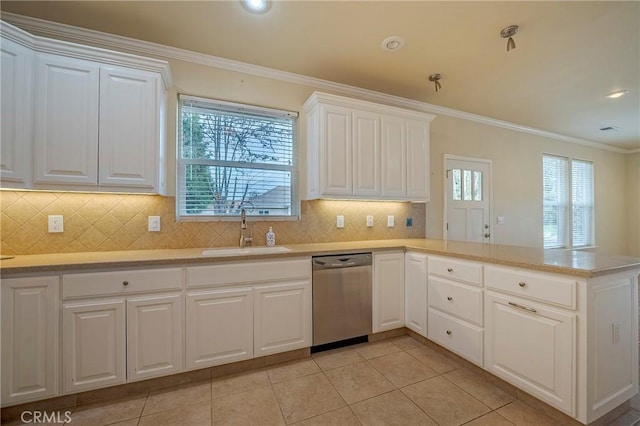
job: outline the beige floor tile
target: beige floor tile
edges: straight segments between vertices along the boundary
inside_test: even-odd
[[[362,362],[326,371],[325,375],[336,389],[345,401],[350,404],[394,390],[395,388],[392,383],[385,379],[383,375],[366,362]]]
[[[341,351],[324,354],[320,354],[313,359],[322,370],[327,370],[344,366],[364,361],[364,358],[359,353],[354,350]]]
[[[451,359],[430,348],[422,346],[424,347],[408,350],[407,353],[408,353],[437,372],[441,374],[460,368],[460,365]]]
[[[492,409],[497,409],[517,399],[492,384],[487,380],[480,376],[466,369],[462,368],[445,374],[444,376],[455,384]]]
[[[311,359],[300,361],[295,361],[268,369],[267,372],[271,383],[277,383],[296,378],[317,373],[321,371],[317,364]]]
[[[397,346],[389,341],[385,340],[385,341],[371,343],[367,343],[360,345],[355,346],[354,350],[358,352],[363,358],[367,359],[371,359],[393,353],[399,352],[402,350]]]
[[[294,424],[297,426],[360,426],[361,424],[348,406],[340,409],[323,414],[319,416],[296,423]]]
[[[214,399],[228,395],[254,389],[260,387],[270,387],[270,383],[266,371],[259,371],[255,372],[244,373],[233,376],[213,380],[211,394]]]
[[[148,397],[142,414],[143,416],[163,411],[181,407],[183,405],[200,401],[211,399],[211,381],[196,383],[189,385],[185,385],[151,391]]]
[[[269,387],[261,387],[261,388],[217,398],[212,400],[212,415],[213,425],[283,425],[285,424],[277,401],[273,390]]]
[[[381,373],[398,388],[406,386],[438,375],[438,373],[423,363],[419,361],[405,352],[401,352],[393,354],[387,355],[370,360],[369,363]]]
[[[634,426],[640,424],[640,412],[633,409],[625,413],[606,425],[609,426]]]
[[[363,425],[393,426],[420,425],[438,425],[430,418],[403,394],[397,390],[357,403],[350,407]]]
[[[638,394],[636,394],[630,401],[631,408],[640,411],[640,393]]]
[[[505,418],[500,415],[496,412],[492,412],[467,423],[463,426],[513,426],[513,424]]]
[[[135,418],[138,418],[141,414],[145,403],[146,397],[138,398],[128,399],[83,405],[78,406],[71,414],[72,419],[71,424],[75,425],[85,425],[96,426],[105,425]]]
[[[495,411],[517,426],[522,426],[557,425],[558,423],[538,410],[518,400],[517,400]]]
[[[344,407],[345,403],[333,387],[324,374],[320,373],[302,377],[272,385],[286,422],[291,423],[313,417]]]
[[[191,404],[187,404],[177,408],[141,417],[138,426],[211,426],[211,400],[207,400]]]
[[[403,388],[402,391],[406,395],[441,426],[453,426],[462,424],[478,417],[491,411],[488,407],[483,404],[443,377],[435,377]]]
[[[139,421],[138,417],[134,419],[132,419],[120,422],[110,424],[109,426],[137,426]],[[72,424],[67,424],[70,426],[73,424],[71,423]]]
[[[394,338],[389,339],[391,343],[397,346],[404,351],[417,348],[424,347],[424,345],[410,336],[404,336],[400,337]]]

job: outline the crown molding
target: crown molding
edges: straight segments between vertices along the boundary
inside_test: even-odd
[[[2,12],[2,19],[17,26],[25,31],[47,37],[60,38],[68,41],[96,46],[108,49],[124,50],[135,53],[188,62],[280,81],[312,87],[317,90],[329,91],[342,95],[356,97],[366,101],[382,103],[391,106],[410,109],[421,112],[452,117],[556,140],[624,154],[640,153],[640,149],[629,150],[526,126],[462,111],[362,88],[303,75],[214,56],[183,49],[82,28],[6,12]]]

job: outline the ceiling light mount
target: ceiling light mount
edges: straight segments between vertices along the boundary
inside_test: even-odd
[[[399,50],[404,46],[405,42],[405,41],[402,37],[396,36],[391,36],[384,39],[381,44],[381,48],[384,50],[391,51],[395,51]]]
[[[439,73],[434,73],[429,76],[428,79],[430,82],[434,82],[435,86],[435,91],[438,92],[442,87],[440,81],[442,77],[443,76]]]
[[[507,52],[508,52],[516,47],[515,42],[512,37],[517,33],[519,29],[519,25],[511,25],[506,27],[501,30],[500,34],[502,38],[508,38],[507,43]]]
[[[245,9],[252,13],[259,14],[266,13],[270,9],[272,1],[270,0],[240,0],[240,2]]]
[[[609,94],[609,95],[605,96],[610,99],[616,99],[624,96],[628,94],[629,92],[629,90],[620,90]]]

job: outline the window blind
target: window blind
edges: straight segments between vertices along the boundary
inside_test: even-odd
[[[594,208],[593,185],[593,166],[591,162],[573,160],[571,164],[572,223],[572,247],[586,246],[593,244],[593,212]]]
[[[181,124],[178,152],[177,214],[179,218],[212,218],[239,215],[243,208],[249,216],[289,216],[297,215],[296,203],[294,142],[293,138],[296,113],[249,106],[186,96],[181,96],[179,101]]]
[[[549,248],[566,247],[568,235],[567,232],[568,194],[568,158],[545,155],[543,157],[543,244],[544,248]]]

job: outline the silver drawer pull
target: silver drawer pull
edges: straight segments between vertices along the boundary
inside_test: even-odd
[[[450,330],[446,330],[446,334],[449,335],[453,334],[452,333],[452,331]]]
[[[536,309],[528,307],[512,302],[508,302],[508,304],[516,308],[522,309],[527,311],[529,312],[536,313],[537,311]]]
[[[448,301],[452,301],[453,299],[453,297],[449,296],[447,298]]]
[[[447,270],[449,273],[453,272],[453,268],[447,268]]]
[[[124,286],[128,286],[129,284],[129,282],[127,281],[123,281],[122,284]]]
[[[527,283],[522,281],[517,284],[522,288],[526,287],[527,284],[525,284]]]

